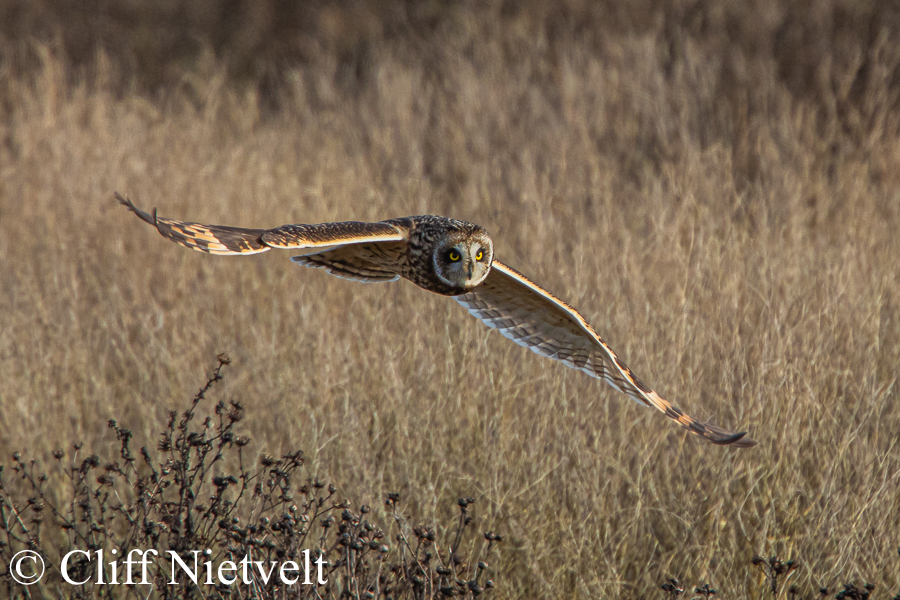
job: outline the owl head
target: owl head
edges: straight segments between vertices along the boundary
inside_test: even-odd
[[[491,239],[483,229],[477,226],[468,231],[451,232],[433,248],[432,259],[435,273],[440,280],[447,285],[467,291],[476,287],[482,283],[489,273],[493,255],[493,247]]]

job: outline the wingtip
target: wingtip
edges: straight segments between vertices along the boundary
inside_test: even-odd
[[[118,191],[114,191],[114,196],[119,203],[125,206],[130,210],[134,211],[134,207],[130,200],[122,196]]]
[[[752,447],[757,445],[756,441],[745,437],[748,432],[744,431],[735,434],[713,442],[719,445],[727,445],[742,448]]]
[[[144,221],[157,227],[156,209],[152,216],[136,207],[128,197],[124,197],[118,192],[114,190],[114,196],[120,204],[124,205],[127,209],[135,214]]]

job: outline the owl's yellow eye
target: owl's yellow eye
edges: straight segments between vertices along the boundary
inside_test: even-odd
[[[458,262],[461,258],[461,257],[459,253],[453,250],[451,250],[448,255],[449,260],[453,262]]]
[[[481,261],[483,258],[483,251],[479,250],[476,255],[475,258],[477,261]]]

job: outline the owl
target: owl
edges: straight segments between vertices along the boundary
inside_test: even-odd
[[[495,258],[493,242],[485,229],[477,224],[431,215],[398,218],[372,223],[350,221],[318,224],[293,224],[270,229],[255,229],[210,225],[165,219],[138,209],[131,201],[116,193],[118,201],[169,239],[191,249],[219,255],[254,254],[278,248],[297,252],[290,260],[305,266],[324,269],[337,277],[365,283],[395,281],[402,277],[431,292],[451,297],[484,323],[525,348],[602,380],[644,406],[656,408],[690,432],[714,444],[748,448],[757,444],[743,432],[735,433],[696,420],[658,394],[634,374],[577,310],[523,275]]]

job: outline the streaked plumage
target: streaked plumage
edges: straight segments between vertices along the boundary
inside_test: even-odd
[[[163,236],[189,248],[215,254],[255,254],[277,247],[299,251],[291,260],[311,267],[322,268],[339,277],[362,282],[394,281],[402,277],[429,291],[453,297],[473,315],[508,338],[540,355],[553,359],[607,382],[641,404],[656,408],[691,432],[715,444],[749,447],[757,443],[745,437],[746,432],[734,433],[697,421],[660,396],[634,374],[576,310],[515,270],[493,258],[493,242],[482,227],[464,221],[429,215],[391,219],[375,223],[353,222],[289,225],[271,229],[250,229],[192,223],[160,218],[137,209],[131,202],[116,193],[116,198],[144,221],[155,226]]]

